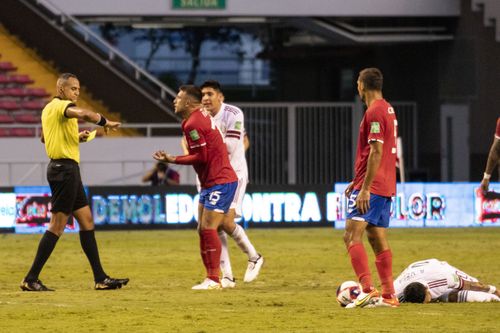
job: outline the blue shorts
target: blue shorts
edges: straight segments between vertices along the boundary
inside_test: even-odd
[[[233,200],[237,188],[238,182],[236,181],[229,183],[215,185],[209,188],[201,189],[199,199],[199,203],[203,205],[207,209],[223,213],[227,213]]]
[[[354,190],[351,194],[348,200],[347,213],[347,219],[362,221],[365,221],[374,226],[387,228],[389,225],[390,215],[391,201],[391,197],[386,197],[373,194],[370,194],[370,207],[367,213],[363,214],[360,213],[355,205],[355,203],[359,190]]]

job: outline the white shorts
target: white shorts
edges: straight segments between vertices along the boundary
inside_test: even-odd
[[[240,218],[242,215],[242,204],[246,190],[246,189],[248,182],[248,177],[238,178],[238,183],[236,191],[232,202],[230,206],[230,209],[235,209],[236,214],[236,218]]]

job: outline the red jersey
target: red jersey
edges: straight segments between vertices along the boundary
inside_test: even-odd
[[[383,151],[379,167],[371,185],[370,192],[377,195],[388,197],[394,196],[396,191],[396,149],[397,127],[397,120],[394,110],[388,102],[383,99],[374,101],[365,113],[360,125],[355,164],[355,177],[353,181],[354,189],[360,190],[366,174],[368,158],[370,151],[370,142],[377,141],[383,143]]]
[[[495,138],[500,139],[500,116],[497,120],[496,130],[495,134]]]
[[[223,184],[237,181],[237,176],[230,164],[226,147],[221,134],[210,116],[198,109],[191,114],[188,118],[182,122],[182,129],[188,145],[189,155],[185,157],[176,157],[176,163],[181,164],[189,164],[193,165],[201,184],[202,188],[208,188],[218,184]]]

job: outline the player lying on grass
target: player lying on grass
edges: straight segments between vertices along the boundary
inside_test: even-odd
[[[400,302],[420,303],[441,302],[485,302],[500,301],[500,293],[495,286],[488,285],[481,282],[477,279],[450,265],[446,262],[435,259],[428,259],[410,264],[396,279],[394,283],[396,294]]]

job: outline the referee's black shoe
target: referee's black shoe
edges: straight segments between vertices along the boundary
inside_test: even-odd
[[[20,288],[24,291],[54,291],[54,289],[51,289],[45,286],[40,280],[32,281],[27,281],[25,278],[21,283]]]
[[[95,290],[105,290],[118,289],[122,287],[122,285],[126,285],[129,281],[129,278],[119,279],[108,277],[107,277],[103,280],[95,283]]]

